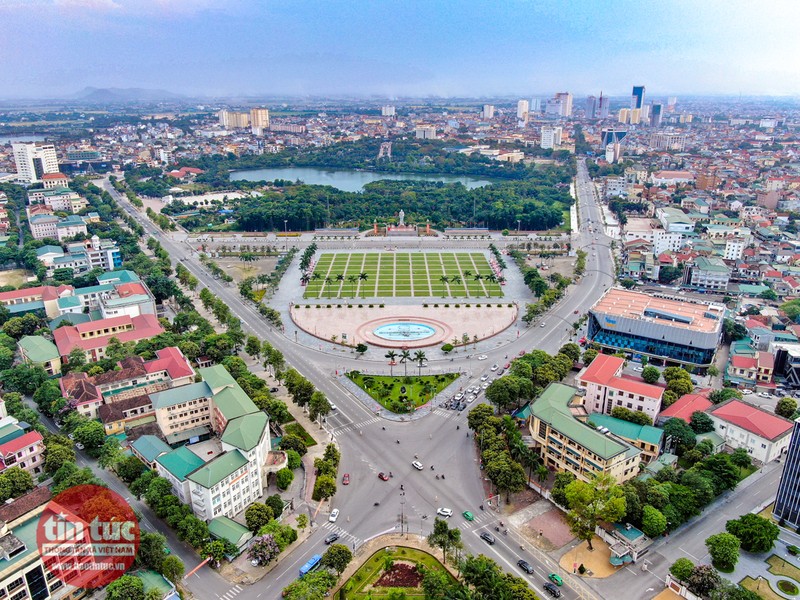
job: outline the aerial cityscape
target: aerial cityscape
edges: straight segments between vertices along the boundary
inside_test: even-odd
[[[643,3],[570,1],[323,3],[244,0],[16,0],[0,3],[0,383],[0,599],[217,600],[279,599],[592,600],[776,600],[800,597],[800,76],[795,57],[800,5],[786,2]]]

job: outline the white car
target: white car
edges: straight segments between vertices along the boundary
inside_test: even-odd
[[[488,356],[484,354],[477,356],[477,360],[481,361],[489,359],[488,358]]]
[[[643,367],[639,366],[635,366],[634,368],[633,366],[633,371],[637,372],[641,372],[643,371]]]
[[[338,408],[335,404],[331,403],[329,403],[330,409],[333,412],[338,410]]]
[[[459,393],[455,395],[455,400],[461,400],[464,396],[465,395],[461,392],[459,392]]]
[[[84,450],[84,445],[81,443],[76,443],[76,448],[79,450]]]
[[[452,509],[441,507],[437,509],[437,515],[439,515],[448,518],[446,517],[450,517],[454,514],[453,513]]]
[[[485,390],[486,389],[490,386],[489,382],[484,382],[481,387]]]
[[[769,398],[772,396],[768,393],[764,392],[759,392],[757,395],[762,398]]]
[[[467,403],[471,403],[475,401],[477,398],[477,396],[476,395],[472,395],[467,399]]]
[[[488,375],[484,374],[485,375],[481,376],[480,380],[483,382],[487,381],[489,377]]]
[[[546,324],[543,322],[539,325],[541,328],[545,327]]]
[[[741,393],[744,395],[751,395],[753,392],[751,390],[745,389],[746,390],[741,390]]]
[[[329,522],[334,522],[338,519],[339,513],[339,509],[334,509],[330,514],[329,518]]]
[[[498,370],[499,369],[499,365],[495,364],[491,366],[491,371],[494,372]]]
[[[411,463],[414,468],[421,471],[422,469],[423,471],[423,465],[418,461],[414,461]]]

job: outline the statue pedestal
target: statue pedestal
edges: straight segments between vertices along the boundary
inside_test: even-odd
[[[408,236],[417,236],[417,228],[414,226],[402,225],[398,225],[394,226],[388,226],[386,232],[387,236],[393,237]]]

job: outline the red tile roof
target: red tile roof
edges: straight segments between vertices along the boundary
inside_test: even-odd
[[[43,175],[41,179],[44,180],[58,180],[67,179],[69,178],[65,175],[61,173],[48,173]]]
[[[35,488],[31,491],[6,504],[0,505],[0,521],[6,523],[10,523],[38,507],[47,503],[51,497],[51,492],[46,486],[40,486]]]
[[[789,432],[793,426],[793,422],[739,400],[733,399],[720,405],[709,413],[713,416],[746,430],[767,440],[774,440]]]
[[[625,375],[621,376],[617,375],[624,363],[624,359],[610,355],[599,354],[595,358],[580,376],[581,380],[586,381],[640,395],[652,398],[661,398],[665,388],[649,384],[640,379]]]
[[[696,393],[686,394],[659,414],[659,419],[664,418],[678,418],[683,420],[689,422],[693,413],[697,411],[705,411],[714,404],[707,397],[713,389],[709,388]]]
[[[757,369],[757,361],[756,357],[747,356],[741,355],[734,355],[730,361],[732,366],[736,368],[745,369]]]
[[[155,336],[165,331],[156,316],[151,314],[145,314],[132,317],[127,315],[83,323],[76,326],[67,326],[59,328],[54,331],[54,341],[62,356],[66,356],[74,347],[79,347],[85,350],[104,348],[112,337],[116,337],[120,342],[137,341]],[[114,333],[83,339],[80,334],[111,328],[123,326],[131,323],[132,328]]]
[[[43,436],[38,431],[31,431],[0,446],[0,456],[5,456],[9,454],[14,454],[24,447],[43,442]]]
[[[75,289],[71,286],[62,285],[64,286],[40,286],[9,291],[0,293],[0,304],[4,304],[12,300],[29,297],[39,297],[44,300],[51,300],[56,299],[67,290],[71,291]]]
[[[157,358],[145,363],[145,368],[148,373],[153,373],[161,371],[166,371],[172,379],[176,379],[184,377],[192,376],[194,372],[186,358],[177,347],[167,347],[156,352]]]

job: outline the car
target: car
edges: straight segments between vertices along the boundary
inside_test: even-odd
[[[256,559],[252,559],[250,562],[251,565],[255,567],[260,566],[260,560]]]
[[[469,511],[464,511],[462,514],[462,515],[466,520],[470,521],[474,521],[474,515]]]
[[[474,386],[471,386],[467,388],[467,394],[470,394],[474,392],[475,390]]]
[[[511,365],[510,363],[506,363],[504,366],[504,369],[509,369]]]
[[[76,448],[79,450],[84,450],[85,447],[84,446],[82,443],[76,443]]]
[[[477,360],[482,361],[487,360],[488,358],[488,356],[484,354],[477,356]]]
[[[330,513],[329,518],[329,522],[334,522],[338,519],[339,513],[339,509],[335,509]]]
[[[464,410],[466,408],[466,404],[462,402],[458,407],[458,410],[459,412]]]
[[[503,368],[501,368],[501,369],[497,371],[496,375],[499,377],[503,375],[505,373],[505,369]]]
[[[441,507],[437,509],[437,515],[439,515],[447,518],[452,516],[454,514],[453,513],[452,509],[448,508]]]
[[[521,350],[518,354],[518,356],[522,357],[523,356],[527,353],[523,350]]]
[[[563,580],[558,574],[554,573],[549,573],[548,577],[552,582],[559,586],[563,586]]]
[[[489,377],[489,376],[485,374],[481,376],[480,380],[483,382],[485,382]]]
[[[491,366],[491,371],[494,372],[498,370],[499,369],[499,365],[495,364]]]
[[[561,591],[553,584],[547,581],[543,586],[546,591],[551,595],[556,598],[561,597]]]
[[[495,539],[493,535],[488,532],[483,532],[480,534],[480,538],[487,542],[490,545],[494,545],[496,540]]]
[[[546,324],[543,322],[539,325],[541,328],[545,327]]]
[[[454,397],[455,399],[456,400],[460,400],[464,397],[464,393],[460,392]]]
[[[349,485],[350,481],[350,477],[349,473],[345,473],[343,476],[342,480],[342,484],[345,485]]]
[[[487,389],[489,386],[490,385],[489,382],[484,382],[486,383],[483,383],[481,387],[482,387],[483,390]]]
[[[764,398],[770,398],[771,396],[769,393],[765,392],[760,392],[756,395],[759,397]]]
[[[477,398],[477,396],[475,395],[471,395],[466,401],[468,404],[474,402]]]
[[[69,439],[74,441],[74,434],[70,433],[68,436]]]
[[[577,308],[575,311],[574,309],[574,314],[579,314],[579,310]]]
[[[324,539],[324,543],[327,545],[331,545],[333,542],[337,541],[340,537],[338,533],[332,533]]]
[[[388,481],[389,477],[387,474],[383,472],[379,472],[378,475],[379,479],[380,479],[383,481]]]
[[[329,403],[330,409],[332,411],[337,411],[338,409],[338,408],[335,404],[331,403]]]
[[[279,388],[275,387],[271,387],[273,388],[270,388],[270,392],[273,393],[277,393],[279,392]]]
[[[414,468],[421,471],[422,469],[423,471],[423,465],[418,461],[414,461],[411,463]]]
[[[420,362],[418,366],[422,368],[427,367],[428,367],[428,363],[426,362],[422,362],[421,364]]]
[[[519,560],[517,563],[518,566],[527,573],[529,574],[533,574],[534,573],[534,569],[533,568],[527,561],[523,560]]]
[[[632,367],[635,372],[641,372],[643,371],[643,367],[639,366]]]
[[[744,395],[751,395],[753,392],[751,390],[745,389],[746,390],[741,390],[741,393]]]

